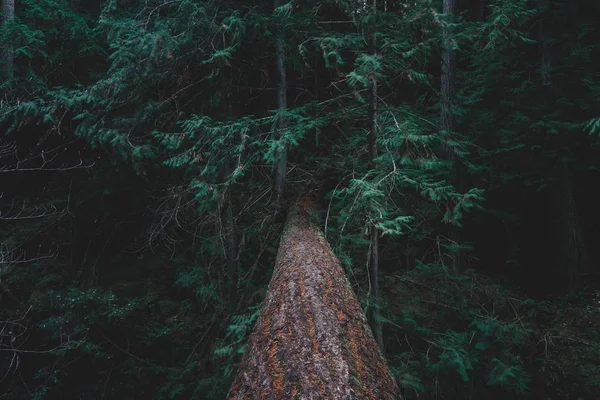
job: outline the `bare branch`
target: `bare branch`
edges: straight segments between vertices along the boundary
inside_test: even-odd
[[[61,164],[57,166],[52,164],[59,155],[58,151],[66,148],[67,145],[73,143],[73,141],[48,150],[42,150],[37,154],[31,154],[22,159],[19,157],[18,148],[14,142],[0,145],[0,159],[9,157],[17,161],[0,167],[0,173],[35,171],[64,171],[89,168],[93,167],[95,163],[85,163],[83,159],[79,154],[79,161],[76,165]],[[26,166],[34,161],[42,164],[35,167]]]
[[[58,253],[58,249],[49,251],[45,253],[42,253],[42,245],[39,246],[37,254],[31,256],[25,251],[20,252],[20,254],[15,255],[15,250],[9,248],[5,245],[0,245],[0,265],[4,265],[25,264],[55,258]]]
[[[0,147],[0,158],[10,154],[14,154],[14,151],[15,153],[17,149],[16,144],[12,143],[7,143],[9,144],[1,144]]]
[[[30,220],[48,217],[51,216],[58,216],[66,214],[66,209],[59,210],[58,208],[53,205],[46,207],[34,206],[28,207],[24,201],[20,208],[16,208],[14,202],[7,211],[0,211],[0,220],[7,221]],[[2,194],[0,192],[0,198],[2,198]]]

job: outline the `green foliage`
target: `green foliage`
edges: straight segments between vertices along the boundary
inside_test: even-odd
[[[563,333],[566,340],[549,342],[554,326],[570,326],[564,319],[545,303],[520,298],[482,276],[470,273],[460,276],[450,274],[442,267],[434,265],[422,265],[411,273],[393,278],[388,284],[395,287],[391,292],[389,310],[392,314],[388,326],[390,330],[404,333],[404,338],[391,346],[395,355],[392,360],[392,366],[405,392],[406,398],[427,397],[440,393],[451,393],[507,399],[530,394],[530,385],[533,378],[539,379],[539,371],[548,371],[549,363],[559,370],[565,371],[564,366],[573,364],[573,353],[595,351],[585,340],[577,343],[572,331]],[[571,393],[575,393],[583,382],[592,382],[591,375],[581,376],[592,372],[576,368],[554,378],[554,383]],[[591,360],[594,356],[587,353]]]
[[[538,286],[551,269],[534,249],[534,237],[540,236],[548,259],[557,258],[546,225],[537,222],[529,209],[544,209],[545,201],[527,199],[532,192],[562,180],[559,164],[574,176],[596,169],[599,95],[597,6],[589,2],[545,2],[543,7],[525,0],[489,0],[482,21],[471,8],[454,17],[439,14],[440,1],[380,2],[376,15],[365,7],[348,1],[266,3],[246,2],[25,0],[18,3],[15,21],[0,28],[0,52],[13,48],[17,72],[12,80],[1,83],[0,128],[6,134],[0,145],[0,266],[2,317],[21,336],[3,337],[2,351],[28,360],[6,366],[9,398],[224,398],[260,309],[274,261],[287,199],[308,192],[324,194],[326,234],[364,305],[381,309],[388,360],[407,398],[599,398],[597,314],[588,295],[543,301],[529,299],[514,285],[530,272]],[[440,132],[440,51],[442,27],[452,26],[457,80],[451,110],[454,126],[450,135]],[[375,306],[369,292],[370,225],[380,230],[380,279],[384,295]],[[276,107],[275,30],[285,37],[288,109]],[[368,162],[369,81],[377,78],[377,159]],[[278,205],[270,184],[275,161],[284,148],[288,152],[287,193]],[[593,219],[595,178],[583,176],[572,181],[587,197],[579,213]],[[568,220],[578,212],[552,209],[543,220]],[[463,269],[449,271],[448,266],[460,258]],[[562,271],[594,272],[562,264]],[[273,135],[281,120],[287,121],[285,129]],[[369,48],[371,32],[377,48]]]

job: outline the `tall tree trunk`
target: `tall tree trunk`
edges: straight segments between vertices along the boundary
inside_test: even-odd
[[[230,305],[231,309],[234,309],[236,305],[236,294],[238,280],[237,271],[237,251],[236,244],[235,225],[233,215],[233,206],[230,191],[226,195],[226,209],[225,213],[226,225],[226,241],[227,239],[226,248],[228,288],[228,297],[230,301]]]
[[[577,208],[573,186],[573,180],[570,172],[567,166],[564,166],[561,171],[553,193],[554,201],[554,218],[558,220],[558,228],[559,258],[560,265],[559,278],[561,282],[567,282],[567,288],[572,289],[576,287],[578,274],[587,270],[588,254],[584,241],[584,237],[580,219]]]
[[[14,58],[13,49],[9,47],[9,48],[2,52],[0,56],[0,61],[2,64],[2,78],[5,82],[13,78],[14,72]],[[2,15],[0,21],[2,26],[3,25],[7,24],[13,20],[15,15],[15,0],[2,0]]]
[[[364,399],[400,399],[400,392],[374,339],[365,317],[338,260],[335,256],[320,229],[314,201],[301,198],[290,209],[280,244],[275,269],[260,315],[249,340],[248,346],[228,395],[227,399]]]
[[[226,255],[228,286],[228,294],[230,310],[234,310],[238,299],[236,295],[238,284],[238,268],[237,245],[235,224],[234,217],[234,209],[232,192],[234,188],[231,186],[226,189],[225,200],[224,202],[226,207],[225,214]],[[226,109],[226,116],[233,121],[235,118],[233,108],[234,99],[233,94],[233,81],[234,77],[232,67],[228,66],[224,75],[224,84],[227,88]],[[236,164],[241,162],[242,157],[241,154],[238,161],[229,166],[229,172],[240,166]],[[244,149],[245,138],[241,137],[242,147]]]
[[[567,282],[567,289],[573,289],[577,284],[577,275],[587,269],[588,253],[585,245],[583,232],[577,208],[572,175],[568,165],[564,165],[559,168],[555,190],[550,193],[553,197],[552,218],[558,219],[557,233],[558,245],[559,275],[561,282]],[[540,53],[540,69],[541,91],[546,102],[546,107],[551,108],[555,103],[555,94],[553,85],[551,59],[549,49],[549,29],[546,29],[541,18],[538,27],[538,37]],[[549,4],[546,0],[538,0],[538,9],[543,18]]]
[[[482,22],[485,20],[486,0],[478,0],[477,5],[476,16],[476,20],[480,22]]]
[[[452,162],[452,178],[454,186],[459,190],[461,189],[461,180],[456,161],[454,149],[448,143],[451,139],[454,123],[452,113],[452,105],[454,101],[455,83],[455,59],[454,52],[452,48],[453,34],[451,26],[444,25],[442,32],[442,62],[441,85],[441,109],[440,120],[442,132],[445,138],[445,151],[447,159]],[[443,12],[448,22],[456,14],[457,8],[457,0],[443,0]],[[451,225],[448,233],[450,240],[458,245],[460,241],[460,228],[455,224]],[[452,267],[455,272],[459,270],[460,266],[460,250],[457,250],[452,259]]]
[[[544,26],[543,19],[540,19],[538,23],[538,36],[540,56],[540,74],[543,87],[544,86],[552,87],[551,67],[550,60],[548,52],[548,43],[547,32],[545,32]],[[547,4],[545,0],[538,0],[538,7],[540,14],[544,15],[543,14],[547,7]]]
[[[70,252],[70,263],[71,271],[74,273],[78,268],[81,256],[81,241],[77,227],[77,221],[76,214],[79,189],[80,186],[77,174],[75,178],[71,178],[68,199],[68,211],[71,231]]]
[[[379,280],[379,231],[373,224],[371,227],[371,249],[370,276],[370,280],[371,294],[375,302],[371,312],[373,331],[374,331],[375,339],[379,348],[382,352],[384,351],[383,334],[383,324],[381,320],[381,315],[380,311],[381,303]]]
[[[280,111],[287,110],[288,106],[287,101],[287,87],[286,64],[285,51],[284,46],[285,42],[284,33],[281,25],[276,32],[276,58],[277,80],[277,106]],[[285,179],[287,168],[287,148],[284,148],[276,153],[275,168],[275,187],[278,199],[283,195],[285,184]],[[276,125],[277,133],[279,137],[285,133],[288,123],[286,118],[279,117]],[[274,7],[276,8],[282,4],[281,0],[274,0]]]
[[[444,135],[450,136],[453,126],[453,119],[451,111],[454,93],[455,67],[454,53],[452,47],[453,34],[451,27],[444,25],[442,35],[443,44],[442,47],[442,63],[441,86],[441,127]],[[456,13],[456,0],[443,0],[443,13],[446,17],[450,17]],[[454,153],[450,147],[446,147],[446,151],[450,158],[454,158]]]
[[[379,232],[373,223],[370,227],[371,239],[370,282],[370,288],[371,294],[376,303],[371,312],[373,330],[374,332],[376,341],[381,351],[383,351],[383,327],[380,316],[380,300],[379,277],[379,244],[378,240],[379,236]],[[369,77],[369,83],[368,98],[369,102],[368,125],[368,146],[369,168],[373,169],[377,167],[375,161],[378,155],[377,140],[377,115],[378,99],[377,97],[378,85],[376,74],[374,70]],[[376,27],[377,5],[377,0],[372,0],[371,8],[371,25],[369,28],[369,51],[373,58],[377,56],[375,31]]]

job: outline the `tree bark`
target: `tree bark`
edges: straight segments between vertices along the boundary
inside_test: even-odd
[[[455,84],[455,59],[454,52],[452,48],[453,34],[451,27],[444,25],[442,32],[442,62],[441,85],[441,107],[440,122],[445,144],[444,145],[444,151],[447,159],[451,161],[452,165],[452,180],[454,185],[457,190],[461,190],[461,179],[453,147],[447,143],[451,140],[454,123],[452,113],[452,105],[454,100]],[[457,8],[457,0],[443,0],[443,13],[448,21],[456,14]],[[458,245],[460,241],[460,229],[458,225],[452,224],[449,229],[448,235],[451,241]],[[456,273],[460,268],[460,261],[461,257],[460,250],[457,250],[452,259],[452,268]]]
[[[277,81],[277,107],[279,111],[287,110],[288,106],[287,97],[287,85],[285,48],[284,50],[285,39],[282,27],[278,27],[276,33],[276,59]],[[287,168],[287,147],[277,152],[275,163],[275,187],[278,199],[282,197],[285,187],[285,179]],[[277,136],[281,137],[287,128],[288,124],[287,120],[280,116],[276,124]],[[274,7],[276,8],[281,5],[281,0],[274,0]]]
[[[480,22],[484,22],[485,21],[486,9],[486,0],[479,0],[477,4],[477,13],[476,20]]]
[[[226,224],[226,255],[227,267],[228,289],[228,294],[230,310],[234,310],[237,304],[237,298],[236,293],[238,286],[238,266],[237,247],[236,232],[234,216],[234,208],[232,192],[234,187],[227,187],[224,202],[226,206],[225,214]],[[231,66],[224,72],[224,86],[227,87],[227,98],[225,111],[228,118],[233,121],[235,118],[233,110],[234,97],[233,96],[233,72]],[[234,169],[240,166],[233,162],[229,167],[229,171],[236,170]],[[241,138],[242,144],[244,148],[244,138]]]
[[[13,78],[14,72],[14,55],[12,47],[10,47],[1,53],[0,57],[2,65],[2,78],[5,82]],[[13,20],[15,15],[15,0],[2,0],[2,15],[0,21],[0,25],[4,25],[7,24]]]
[[[540,74],[543,87],[544,86],[552,86],[551,68],[550,61],[548,53],[548,40],[547,35],[544,28],[543,19],[538,21],[538,35],[540,54],[541,59],[540,64]],[[546,10],[547,4],[545,0],[538,0],[538,8],[541,15]]]
[[[453,120],[451,112],[452,101],[454,94],[455,68],[454,53],[452,47],[452,30],[449,26],[444,26],[442,34],[443,35],[442,56],[441,91],[441,125],[443,134],[449,136],[453,127]],[[443,0],[443,14],[447,16],[453,16],[456,12],[456,0]],[[447,147],[448,156],[454,159],[454,154],[451,148]]]
[[[555,209],[555,218],[558,217],[558,238],[559,246],[560,274],[562,283],[566,280],[568,289],[572,289],[576,287],[578,274],[587,270],[587,265],[588,257],[579,215],[577,208],[570,171],[565,165],[560,172],[554,195]]]
[[[77,208],[77,204],[80,184],[76,176],[75,180],[71,177],[68,200],[68,211],[70,222],[71,233],[70,250],[70,262],[71,270],[73,273],[78,269],[81,251],[80,236],[77,227],[77,220],[76,216]]]
[[[320,230],[315,213],[315,203],[309,199],[301,199],[294,204],[289,213],[280,245],[274,273],[258,320],[250,337],[248,346],[228,395],[227,399],[374,399],[401,399],[400,392],[374,339],[364,315],[340,264]]]
[[[567,289],[572,289],[576,287],[578,274],[587,270],[588,254],[585,244],[583,231],[578,213],[573,185],[573,179],[568,165],[564,165],[559,168],[555,189],[552,194],[554,206],[552,210],[553,214],[551,218],[558,219],[558,245],[559,274],[562,282],[567,282]],[[548,108],[553,107],[556,98],[552,76],[552,70],[549,46],[549,30],[544,28],[543,19],[538,22],[538,33],[540,57],[540,71],[541,89]],[[551,3],[544,0],[538,0],[538,9],[542,17]]]
[[[371,240],[370,281],[370,293],[376,304],[371,310],[371,321],[376,341],[381,351],[383,351],[383,327],[380,316],[379,262],[378,242],[379,232],[374,223],[370,225]],[[368,147],[369,169],[376,169],[376,159],[378,154],[377,141],[378,130],[377,132],[378,83],[375,71],[373,71],[369,77],[369,88],[368,92],[369,96],[368,130]],[[377,57],[375,31],[376,27],[377,5],[377,0],[372,0],[371,9],[372,18],[369,30],[369,52],[373,57]]]
[[[236,253],[237,253],[235,229],[235,223],[233,215],[233,206],[230,192],[226,196],[226,211],[225,215],[226,219],[226,238],[227,242],[226,251],[227,266],[228,288],[228,296],[230,300],[230,309],[234,309],[236,305],[236,293],[238,281],[237,264],[237,258]]]

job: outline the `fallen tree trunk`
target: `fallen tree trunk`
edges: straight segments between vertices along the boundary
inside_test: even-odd
[[[274,273],[257,322],[249,340],[248,346],[228,395],[228,399],[401,399],[398,386],[391,375],[386,362],[380,352],[364,315],[340,264],[323,235],[314,216],[314,202],[304,199],[296,202],[290,211],[281,241]]]

